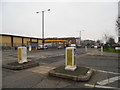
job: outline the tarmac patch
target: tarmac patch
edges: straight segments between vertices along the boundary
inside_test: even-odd
[[[32,69],[28,70],[29,71],[35,72],[36,73],[45,74],[49,72],[51,70],[57,67],[47,66],[38,66],[40,67],[36,67]]]

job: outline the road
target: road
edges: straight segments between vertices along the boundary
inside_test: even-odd
[[[86,54],[85,49],[77,49],[77,56],[76,54],[77,60],[77,65],[88,67],[89,67],[95,70],[90,80],[86,82],[77,82],[69,80],[58,78],[48,76],[48,74],[47,73],[52,69],[59,66],[64,65],[65,61],[65,50],[63,49],[57,50],[59,49],[47,49],[49,50],[39,51],[34,51],[28,52],[28,60],[35,60],[40,63],[40,66],[28,69],[17,71],[10,70],[6,69],[3,69],[3,87],[6,88],[94,88],[119,88],[118,83],[119,85],[119,75],[120,77],[118,58],[115,53],[115,56],[97,55],[92,55],[92,52],[94,52],[94,49],[88,49],[88,51]],[[17,51],[3,51],[3,64],[7,64],[7,63],[16,61],[17,59]]]

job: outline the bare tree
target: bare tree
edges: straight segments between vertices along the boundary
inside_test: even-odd
[[[118,43],[120,46],[120,17],[118,17],[118,20],[117,18],[115,25],[116,23],[116,29],[118,36]]]
[[[115,44],[115,40],[113,36],[105,33],[103,37],[105,41],[105,43],[109,43],[108,42],[113,44],[114,42]]]
[[[105,32],[102,37],[102,39],[104,42],[104,43],[108,42],[109,36],[110,36],[108,32],[107,35]]]

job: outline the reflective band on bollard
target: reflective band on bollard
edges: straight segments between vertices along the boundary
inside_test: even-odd
[[[19,61],[22,60],[22,48],[18,48],[18,59]]]

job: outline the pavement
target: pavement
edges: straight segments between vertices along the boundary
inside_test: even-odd
[[[65,52],[64,49],[60,49],[62,50],[48,50],[47,52],[45,51],[34,51],[28,52],[28,59],[33,60],[34,60],[40,63],[41,64],[37,67],[27,69],[18,71],[5,69],[3,67],[3,88],[116,88],[114,89],[120,88],[119,85],[119,79],[120,81],[119,75],[120,77],[118,62],[118,58],[117,54],[104,53],[102,56],[101,53],[95,49],[88,49],[88,51],[86,54],[84,49],[78,49],[77,52],[77,65],[81,66],[90,67],[94,69],[94,73],[89,81],[83,82],[77,82],[70,80],[59,78],[53,77],[49,77],[48,74],[49,71],[55,68],[65,64],[65,55],[64,57]],[[17,60],[17,51],[13,52],[11,51],[7,52],[3,52],[3,64]],[[101,83],[103,83],[104,82],[103,86]]]
[[[94,55],[99,56],[105,56],[114,57],[118,57],[119,55],[119,53],[115,53],[107,52],[102,52],[97,49],[93,49],[95,50],[88,50],[87,55],[92,55],[96,56]]]

